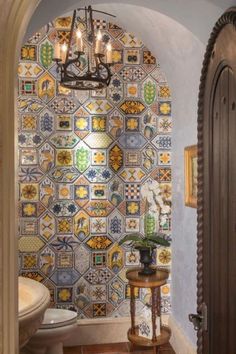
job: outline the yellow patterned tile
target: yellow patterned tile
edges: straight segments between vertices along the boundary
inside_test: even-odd
[[[39,237],[35,236],[24,236],[19,239],[19,251],[22,252],[36,252],[40,250],[45,244]]]

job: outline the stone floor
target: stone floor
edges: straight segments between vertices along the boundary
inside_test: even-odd
[[[152,354],[156,352],[152,349],[143,347],[134,347],[132,351],[132,349],[130,343],[119,343],[117,344],[106,344],[98,345],[80,346],[76,347],[64,348],[64,354],[119,354],[127,354],[131,353],[136,354]],[[161,346],[158,352],[158,354],[175,354],[175,353],[172,348],[168,343],[167,345]]]

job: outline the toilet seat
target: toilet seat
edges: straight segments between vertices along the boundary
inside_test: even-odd
[[[58,328],[62,327],[76,323],[77,317],[77,313],[71,310],[59,309],[50,308],[45,311],[44,319],[40,327],[40,330],[47,329]]]

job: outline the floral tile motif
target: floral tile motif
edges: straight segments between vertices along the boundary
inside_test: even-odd
[[[145,204],[141,196],[140,190],[144,180],[158,180],[165,205],[171,206],[171,130],[172,126],[171,109],[171,93],[164,74],[157,60],[141,41],[118,26],[99,18],[94,21],[95,30],[101,29],[104,38],[112,42],[113,74],[108,89],[88,91],[78,91],[65,88],[58,84],[58,75],[53,58],[54,45],[57,35],[61,44],[68,41],[72,17],[67,15],[56,19],[32,36],[22,48],[18,70],[18,97],[19,197],[19,224],[20,274],[42,282],[48,287],[51,295],[51,306],[72,309],[78,312],[79,318],[129,315],[130,308],[129,304],[130,290],[127,285],[126,272],[128,267],[139,266],[139,252],[130,249],[128,245],[117,246],[124,234],[143,233],[144,226]],[[171,261],[171,250],[160,247],[154,256],[154,263],[169,269]],[[162,289],[162,313],[170,313],[170,286],[169,281]],[[160,231],[171,237],[171,214],[165,215],[160,214]],[[137,313],[141,312],[145,302],[149,301],[150,295],[137,292]],[[84,72],[88,63],[84,59],[78,71]]]
[[[109,237],[105,236],[92,236],[86,243],[91,249],[98,250],[106,250],[112,243],[112,242]]]
[[[145,107],[141,101],[126,100],[120,105],[120,109],[126,114],[137,115],[137,114],[141,114],[145,109]]]
[[[109,165],[111,169],[115,172],[117,172],[122,168],[123,164],[123,150],[116,144],[110,149],[109,154]]]
[[[90,230],[91,234],[103,234],[107,232],[107,221],[106,217],[93,217],[89,219],[91,220],[90,221],[91,229]]]
[[[103,217],[109,215],[113,209],[113,206],[109,201],[105,200],[95,200],[88,202],[88,204],[86,206],[86,210],[89,215],[93,217]]]
[[[74,148],[79,141],[79,139],[75,134],[71,134],[65,133],[67,134],[56,133],[51,137],[51,141],[52,145],[56,148]]]

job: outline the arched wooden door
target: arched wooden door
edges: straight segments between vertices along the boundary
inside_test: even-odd
[[[236,354],[236,348],[236,9],[233,8],[224,13],[215,26],[209,41],[204,61],[201,80],[199,97],[198,132],[198,215],[198,313],[204,317],[201,323],[201,327],[198,332],[198,354]]]

